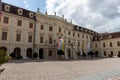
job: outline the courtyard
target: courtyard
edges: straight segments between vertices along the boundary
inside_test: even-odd
[[[5,68],[5,69],[0,75],[0,80],[120,80],[120,58],[94,58],[92,59],[88,59],[70,60],[60,60],[62,61],[56,60],[16,60],[10,61],[7,63],[1,66],[1,68]]]

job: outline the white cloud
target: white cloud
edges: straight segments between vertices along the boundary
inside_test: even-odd
[[[92,29],[96,31],[101,32],[109,31],[111,32],[116,31],[120,31],[120,21],[119,23],[120,19],[120,0],[46,0],[46,8],[49,14],[53,14],[54,11],[56,11],[57,15],[62,16],[60,15],[64,14],[66,18],[71,19],[73,20],[74,24],[75,24],[85,27]]]
[[[29,3],[28,5],[27,0],[24,0],[24,2],[25,8],[29,8]]]

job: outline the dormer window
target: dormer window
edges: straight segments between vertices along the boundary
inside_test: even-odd
[[[83,28],[81,28],[81,31],[83,31]]]
[[[22,9],[18,9],[18,14],[21,15],[23,14],[23,10]]]
[[[91,31],[88,32],[91,33]]]
[[[9,12],[10,10],[10,6],[9,5],[5,5],[5,11]]]
[[[34,13],[30,12],[29,15],[30,18],[33,18],[34,17]]]

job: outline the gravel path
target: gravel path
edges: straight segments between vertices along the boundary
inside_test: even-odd
[[[109,78],[110,80],[114,80],[116,77],[114,77],[114,76],[118,76],[117,77],[118,78],[120,78],[116,73],[118,71],[119,73],[120,67],[120,58],[107,58],[103,59],[91,59],[93,60],[86,59],[79,60],[61,61],[54,61],[56,60],[51,61],[35,60],[30,60],[12,61],[1,66],[3,67],[0,68],[5,68],[5,70],[0,76],[0,80],[80,80],[80,78],[86,77],[93,74],[100,74],[106,72],[108,73],[113,71],[112,75],[115,75],[113,76],[111,76],[109,76],[113,78]],[[98,80],[103,80],[101,79],[95,79]],[[119,79],[116,79],[117,80]]]

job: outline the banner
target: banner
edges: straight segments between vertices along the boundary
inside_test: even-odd
[[[60,50],[64,51],[64,40],[60,38],[58,41],[58,50]]]
[[[89,42],[88,41],[86,47],[87,53],[91,51],[91,43]]]

